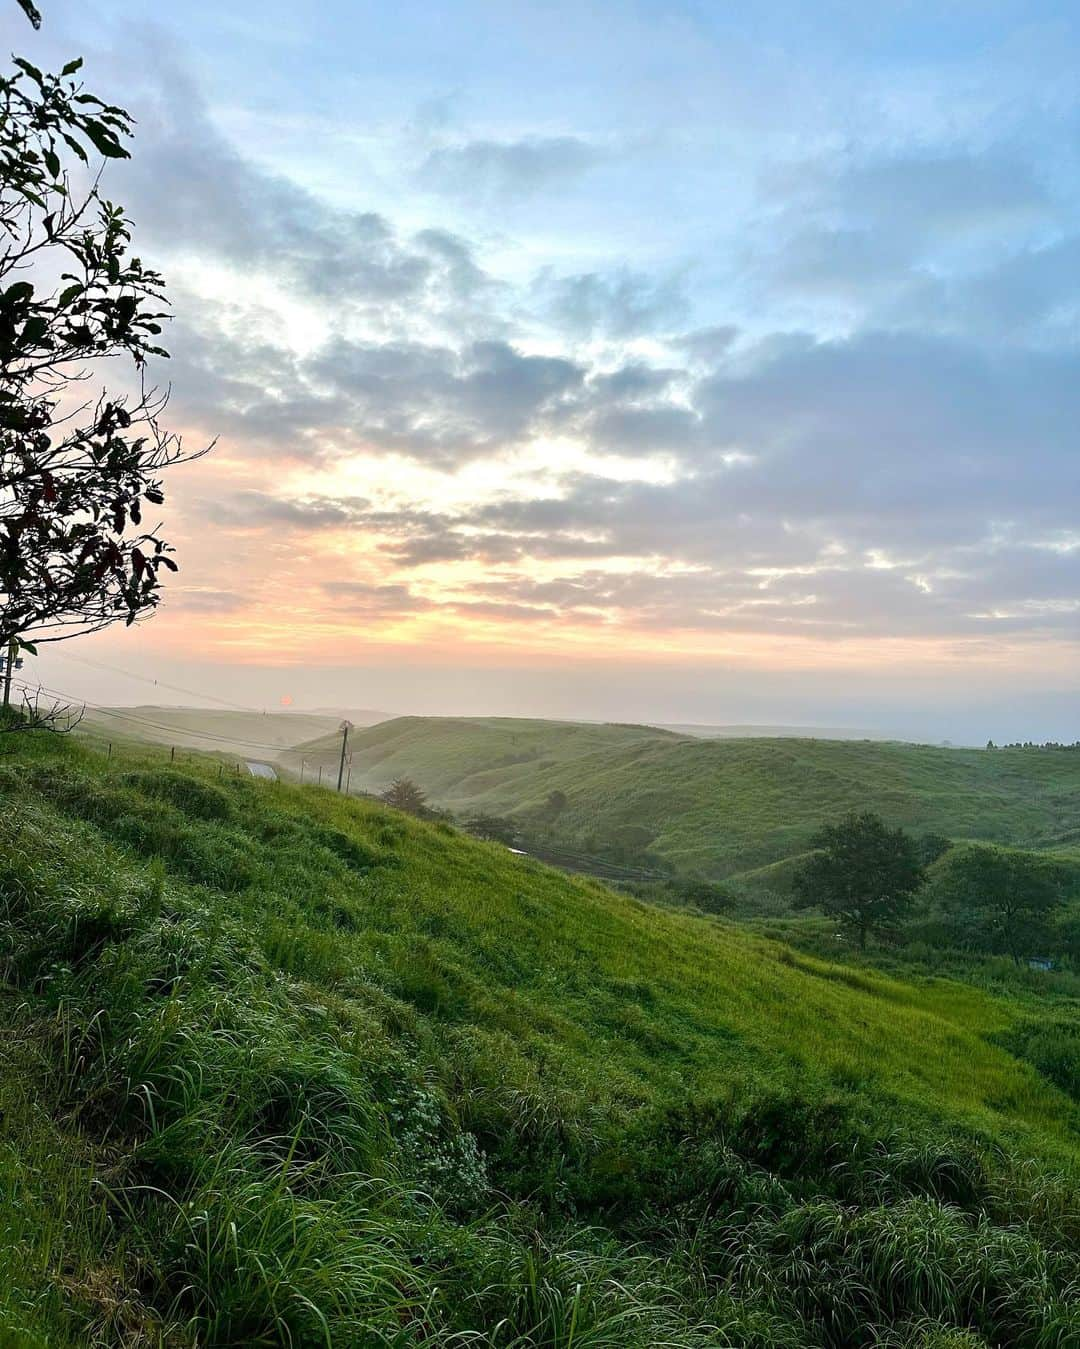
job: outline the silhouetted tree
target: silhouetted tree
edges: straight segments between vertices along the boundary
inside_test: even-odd
[[[719,884],[699,877],[669,880],[666,884],[679,903],[696,907],[707,913],[718,914],[726,913],[735,907],[735,898],[731,891]]]
[[[553,822],[562,812],[568,804],[566,793],[559,789],[555,789],[548,794],[543,809],[543,816],[549,821]]]
[[[937,899],[959,940],[976,949],[1011,956],[1014,962],[1046,950],[1053,940],[1054,920],[1064,900],[1065,874],[1059,863],[1032,853],[991,846],[971,845],[954,849],[937,870],[934,886]]]
[[[91,158],[124,159],[132,121],[125,111],[86,92],[77,77],[82,61],[70,61],[57,76],[45,73],[18,56],[0,83],[0,649],[34,648],[35,640],[61,640],[123,621],[130,624],[157,605],[162,571],[177,570],[159,526],[144,524],[143,511],[164,502],[160,471],[184,458],[179,439],[162,431],[157,420],[166,400],[141,381],[147,357],[168,355],[156,342],[165,313],[162,277],[130,252],[130,227],[122,209],[101,195]],[[127,357],[139,375],[137,392],[79,396],[92,362]],[[37,27],[34,6],[19,1]]]
[[[811,840],[815,852],[796,872],[794,883],[797,908],[817,907],[857,935],[860,947],[864,949],[870,933],[885,934],[893,931],[909,909],[914,895],[923,882],[924,874],[915,840],[902,829],[890,829],[876,814],[852,812],[835,825],[825,827]]]
[[[407,777],[401,777],[394,780],[381,794],[380,800],[394,808],[416,816],[423,816],[426,812],[427,795],[414,781]]]
[[[479,814],[468,818],[464,823],[464,829],[477,838],[501,843],[508,847],[513,846],[518,837],[518,830],[514,820],[492,815]]]
[[[917,846],[920,862],[925,867],[929,867],[947,853],[952,847],[952,840],[941,834],[931,832],[923,835],[917,840]]]

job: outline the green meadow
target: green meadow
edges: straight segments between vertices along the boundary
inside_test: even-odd
[[[463,816],[476,811],[511,816],[556,845],[626,859],[652,858],[677,870],[717,879],[744,878],[752,885],[786,884],[785,867],[772,876],[753,875],[804,853],[815,830],[851,808],[868,809],[915,832],[937,832],[956,839],[992,840],[1030,848],[1068,848],[1080,839],[1080,752],[952,749],[887,742],[776,738],[710,741],[644,727],[525,720],[406,717],[355,732],[351,787],[378,791],[396,776],[407,775],[424,787],[433,802]],[[332,737],[305,747],[311,762],[336,763]],[[546,806],[553,791],[564,794],[566,804],[554,813]]]
[[[159,751],[100,753],[67,740],[8,736],[0,770],[0,1342],[22,1345],[504,1346],[515,1349],[681,1346],[918,1346],[922,1349],[1080,1345],[1080,1100],[1060,1062],[1079,1063],[1072,981],[1062,977],[1043,995],[839,965],[717,920],[658,908],[367,801],[231,775],[215,760],[170,766]]]

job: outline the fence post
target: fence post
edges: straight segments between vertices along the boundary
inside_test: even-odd
[[[172,746],[170,752],[170,762],[173,762],[175,759],[175,746]]]

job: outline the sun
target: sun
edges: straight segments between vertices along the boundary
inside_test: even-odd
[[[293,703],[293,697],[289,694],[283,694],[280,699],[280,705],[283,707],[290,707]]]

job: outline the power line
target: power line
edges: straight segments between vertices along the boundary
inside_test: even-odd
[[[95,668],[113,673],[158,687],[200,698],[236,710],[262,714],[264,709],[240,704],[198,691],[175,685],[144,675],[140,675],[113,665],[65,652],[54,653],[62,658],[72,660]]]
[[[266,744],[157,722],[105,707],[49,686],[18,681],[18,685],[24,692],[31,693],[38,691],[79,704],[103,715],[178,735],[187,735],[245,748],[269,750],[279,754],[297,752],[294,747]]]

